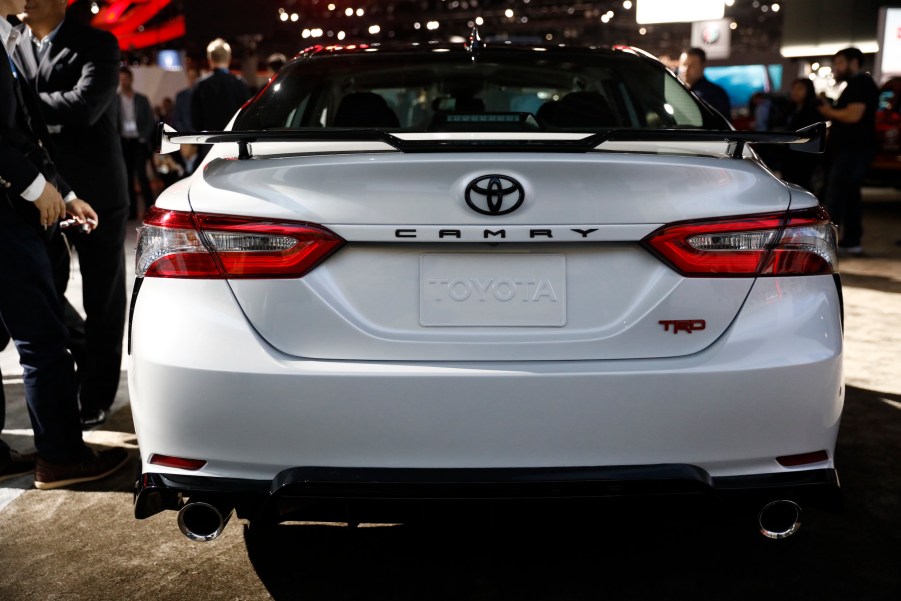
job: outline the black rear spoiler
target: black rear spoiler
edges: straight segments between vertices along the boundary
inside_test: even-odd
[[[825,149],[826,123],[820,122],[793,132],[756,132],[725,130],[667,129],[613,129],[596,132],[577,139],[451,140],[405,140],[391,133],[377,129],[339,129],[233,131],[211,132],[178,132],[163,123],[159,123],[155,138],[157,152],[164,155],[173,152],[182,144],[205,145],[223,143],[238,143],[240,160],[252,158],[250,144],[256,142],[381,142],[400,152],[409,153],[432,152],[561,152],[582,153],[591,151],[604,142],[726,142],[730,144],[729,153],[733,159],[741,159],[745,145],[750,143],[789,144],[795,150],[808,153],[822,153]]]

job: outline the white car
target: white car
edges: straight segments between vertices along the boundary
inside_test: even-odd
[[[253,525],[297,519],[375,521],[367,508],[394,509],[416,500],[603,498],[694,493],[700,498],[749,500],[765,535],[778,539],[796,532],[804,503],[833,504],[839,491],[833,456],[843,403],[841,290],[837,271],[835,228],[812,194],[782,182],[758,160],[748,142],[788,143],[806,151],[822,151],[823,125],[788,133],[736,132],[654,59],[635,49],[487,46],[475,39],[465,46],[317,47],[304,52],[237,114],[227,132],[159,132],[163,152],[187,143],[211,145],[200,171],[163,192],[140,229],[129,341],[129,392],[143,462],[134,505],[137,518],[176,509],[181,530],[195,541],[216,538],[234,510]]]

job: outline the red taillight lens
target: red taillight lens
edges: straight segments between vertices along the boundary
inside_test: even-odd
[[[835,228],[824,209],[818,207],[793,212],[678,223],[666,226],[649,235],[642,243],[683,275],[696,277],[778,275],[808,275],[833,273],[837,264]]]
[[[148,212],[139,234],[136,271],[145,277],[196,278],[294,278],[303,276],[342,245],[344,240],[324,228],[301,222],[274,222],[266,219],[167,211],[153,208]]]

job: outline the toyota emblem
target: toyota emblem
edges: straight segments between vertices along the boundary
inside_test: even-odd
[[[468,206],[478,213],[489,215],[504,215],[512,212],[521,206],[525,197],[523,186],[516,180],[510,177],[501,175],[485,175],[470,182],[467,186],[465,192],[465,200]]]

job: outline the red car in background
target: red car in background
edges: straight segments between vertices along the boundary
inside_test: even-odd
[[[901,77],[896,77],[889,80],[881,87],[878,111],[876,117],[876,129],[878,144],[878,149],[876,157],[871,167],[871,175],[874,179],[891,184],[897,187],[901,187]]]

